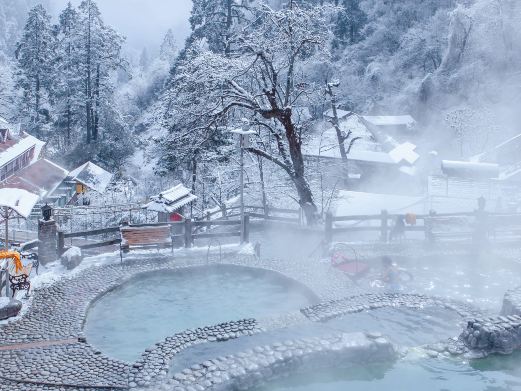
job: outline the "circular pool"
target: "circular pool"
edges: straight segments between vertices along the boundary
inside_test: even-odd
[[[483,391],[521,391],[521,370],[518,364],[520,356],[516,357],[494,357],[476,364],[446,359],[409,359],[401,360],[393,364],[384,364],[316,372],[318,373],[291,376],[285,379],[268,384],[254,391],[373,391],[390,390],[413,391],[420,389],[427,391],[458,391],[462,390]]]
[[[260,318],[283,314],[309,305],[315,301],[314,295],[305,287],[276,273],[251,268],[231,266],[205,266],[169,271],[148,273],[137,277],[104,295],[92,305],[86,320],[84,331],[88,341],[109,356],[126,361],[134,361],[147,348],[166,337],[190,328],[195,328],[243,318]]]

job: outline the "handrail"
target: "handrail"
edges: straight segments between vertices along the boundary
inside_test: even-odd
[[[207,251],[206,264],[209,264],[209,255],[211,246],[213,242],[217,242],[217,243],[219,247],[219,263],[223,262],[222,261],[222,246],[220,241],[216,238],[212,238],[209,243]]]

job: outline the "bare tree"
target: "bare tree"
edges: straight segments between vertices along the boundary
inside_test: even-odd
[[[176,129],[171,135],[174,139],[190,139],[198,145],[203,145],[226,125],[231,125],[245,116],[257,132],[257,138],[247,150],[252,153],[275,164],[287,173],[296,189],[299,204],[304,210],[308,223],[313,224],[317,218],[317,210],[310,187],[306,178],[302,148],[302,135],[306,128],[305,123],[299,122],[294,114],[294,108],[308,105],[320,99],[320,90],[311,80],[310,69],[327,57],[330,6],[315,6],[303,7],[292,4],[286,8],[276,11],[264,5],[255,8],[253,21],[235,38],[234,53],[216,53],[206,49],[203,45],[193,47],[183,64],[178,68],[176,77],[171,85],[168,103],[170,118]],[[273,150],[265,147],[268,142],[274,145]]]

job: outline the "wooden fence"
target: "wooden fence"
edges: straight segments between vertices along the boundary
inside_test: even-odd
[[[521,240],[521,214],[489,213],[481,212],[441,213],[431,212],[427,214],[415,215],[411,214],[409,218],[414,219],[414,224],[406,224],[404,214],[390,214],[384,210],[377,215],[334,216],[328,213],[325,219],[325,240],[330,244],[333,240],[334,236],[342,233],[373,232],[377,234],[377,239],[382,242],[387,242],[393,239],[401,239],[409,232],[418,232],[427,242],[434,242],[442,240],[467,240],[477,237],[484,237],[497,240]],[[400,218],[404,223],[397,228],[397,222]]]
[[[136,227],[141,227],[161,225],[169,225],[171,229],[172,238],[182,245],[188,248],[192,247],[196,239],[234,237],[241,237],[241,227],[245,228],[243,236],[245,242],[249,242],[250,222],[250,215],[245,213],[243,225],[240,220],[230,220],[194,221],[189,219],[179,222],[154,223],[136,224],[131,226]],[[61,256],[66,249],[66,243],[67,239],[83,240],[85,243],[79,243],[75,246],[83,250],[91,249],[121,244],[121,239],[119,234],[120,226],[107,228],[70,233],[58,232],[58,254]],[[236,230],[220,232],[201,232],[202,228],[215,228],[218,227],[237,227]]]
[[[250,218],[260,219],[272,221],[288,222],[292,223],[303,224],[302,211],[300,210],[281,208],[244,205],[245,212],[249,214]],[[236,217],[240,217],[240,206],[227,207],[225,206],[221,209],[205,213],[204,219],[207,221],[224,220]]]

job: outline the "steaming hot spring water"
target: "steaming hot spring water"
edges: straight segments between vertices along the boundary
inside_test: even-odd
[[[88,341],[109,356],[131,362],[137,359],[144,350],[167,337],[191,328],[209,326],[228,321],[249,318],[260,318],[281,315],[308,306],[316,301],[314,295],[305,288],[273,272],[265,272],[255,269],[227,266],[208,266],[169,272],[154,272],[137,277],[103,296],[93,304],[89,312],[84,329]]]
[[[439,308],[410,309],[402,308],[382,308],[375,310],[352,314],[323,323],[308,323],[231,340],[224,343],[211,343],[196,345],[177,354],[171,365],[171,374],[209,359],[285,340],[343,332],[364,331],[379,331],[396,344],[410,349],[406,357],[394,363],[345,368],[340,367],[311,374],[295,374],[252,391],[342,391],[347,389],[365,391],[390,389],[417,390],[419,385],[427,391],[442,390],[521,390],[521,354],[504,357],[493,357],[468,363],[460,359],[429,358],[415,354],[415,347],[457,336],[463,328],[461,317],[451,311]],[[153,272],[139,276],[101,297],[90,309],[84,329],[89,342],[109,356],[130,362],[136,360],[144,350],[167,337],[190,328],[195,328],[243,318],[260,318],[281,315],[308,306],[318,300],[306,288],[275,273],[241,267],[223,266],[210,266],[167,272]]]
[[[379,391],[388,390],[415,391],[419,390],[428,391],[516,391],[521,390],[521,378],[520,353],[505,357],[499,357],[495,356],[469,363],[454,359],[422,358],[405,358],[395,363],[332,369],[328,371],[289,377],[250,391]]]

